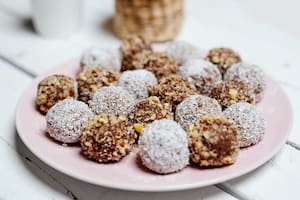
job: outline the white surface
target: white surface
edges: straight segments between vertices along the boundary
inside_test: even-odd
[[[300,27],[296,21],[300,16],[298,10],[300,2],[296,0],[267,0],[263,1],[255,0],[242,1],[232,0],[186,0],[186,20],[178,39],[189,41],[203,48],[208,48],[222,45],[231,47],[240,52],[245,60],[258,64],[273,78],[279,81],[289,96],[294,110],[294,125],[289,140],[299,146],[300,142],[300,126],[298,122],[300,115],[300,83],[299,79],[300,53]],[[0,119],[0,154],[1,164],[0,199],[67,199],[72,194],[79,199],[233,199],[235,198],[213,186],[196,190],[182,192],[155,194],[136,193],[113,190],[90,185],[66,176],[48,167],[29,152],[16,135],[14,124],[14,112],[16,103],[23,90],[31,79],[12,66],[0,61],[0,85],[2,93]],[[104,47],[115,47],[121,42],[109,32],[108,19],[113,13],[113,1],[103,1],[91,0],[85,1],[85,23],[81,31],[68,39],[49,39],[37,36],[28,24],[31,15],[30,0],[0,0],[0,56],[5,56],[25,69],[38,74],[50,67],[73,57],[80,55],[83,49],[97,45]],[[228,182],[219,186],[232,195],[250,199],[297,199],[300,194],[298,187],[300,183],[299,169],[300,165],[300,150],[286,144],[282,151],[273,159],[262,167],[249,174]]]

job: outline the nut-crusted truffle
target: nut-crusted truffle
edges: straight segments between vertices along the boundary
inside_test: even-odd
[[[79,100],[80,100],[87,103],[92,97],[95,92],[100,88],[104,86],[108,86],[116,84],[119,77],[119,74],[116,72],[114,70],[102,67],[92,67],[90,68],[85,68],[79,73],[77,77],[78,87]]]
[[[153,122],[144,128],[141,135],[139,139],[139,155],[144,166],[153,171],[160,174],[166,174],[176,172],[182,169],[188,165],[189,159],[189,154],[187,137],[185,131],[175,122],[166,118],[161,120],[157,120]]]
[[[129,120],[134,124],[134,128],[135,128],[137,132],[140,132],[143,127],[155,120],[163,119],[164,118],[173,119],[173,114],[171,105],[167,103],[162,103],[159,99],[158,97],[153,96],[149,97],[149,98],[141,100],[136,103],[131,111],[128,116]]]
[[[67,98],[71,98],[75,97],[76,91],[75,85],[75,81],[70,77],[63,75],[50,75],[44,79],[38,84],[36,102],[37,108],[43,113],[47,113],[50,108],[59,101]]]
[[[200,95],[193,95],[187,98],[178,105],[176,109],[175,116],[176,121],[186,130],[188,129],[190,125],[200,118],[205,115],[221,115],[222,112],[221,107],[216,100],[206,96]]]
[[[149,88],[157,83],[156,76],[155,78],[154,74],[146,70],[141,69],[139,70],[126,71],[121,74],[121,75],[118,82],[118,86],[125,88],[126,90],[138,100],[146,98],[149,96]]]
[[[207,60],[218,66],[219,69],[222,75],[224,75],[228,68],[230,68],[233,64],[241,62],[241,58],[239,54],[233,50],[229,48],[212,48],[208,53],[206,57]]]
[[[82,133],[82,128],[90,117],[94,114],[92,112],[89,108],[85,103],[72,99],[66,99],[59,102],[52,107],[50,109],[46,115],[47,131],[50,136],[56,140],[65,143],[73,143],[78,142],[80,137]]]
[[[94,47],[84,51],[81,58],[80,62],[80,66],[83,68],[98,67],[104,67],[112,69],[116,71],[120,71],[121,63],[121,57],[119,51],[114,49],[103,49],[95,47]]]
[[[248,103],[243,102],[241,103],[234,104],[227,108],[223,113],[223,115],[229,119],[233,120],[239,131],[241,136],[241,142],[240,147],[246,147],[257,144],[260,140],[261,141],[265,133],[265,128],[266,124],[265,120],[262,115],[262,114],[255,106]]]
[[[233,65],[227,70],[227,71],[224,76],[224,80],[236,80],[244,82],[250,89],[254,91],[256,103],[260,101],[263,97],[264,92],[266,87],[266,76],[262,69],[259,67],[255,65],[244,63],[238,63]]]
[[[180,72],[191,84],[195,85],[195,86],[200,94],[208,95],[211,91],[214,86],[222,81],[222,76],[217,66],[207,61],[200,59],[191,59],[186,62],[180,67]]]
[[[150,42],[146,40],[143,37],[139,36],[131,36],[124,40],[120,49],[122,59],[121,64],[121,71],[132,70],[141,68],[140,61],[139,61],[141,57],[136,55],[145,52],[152,52],[152,48]]]
[[[89,101],[89,105],[93,112],[96,114],[104,113],[105,114],[116,114],[123,115],[127,116],[128,113],[131,109],[135,102],[135,101],[134,97],[129,94],[128,91],[121,87],[113,86],[109,86],[107,87],[103,87],[97,90],[93,96],[93,98]]]
[[[81,146],[82,150],[82,154],[89,159],[94,160],[101,163],[104,162],[115,162],[119,161],[130,152],[131,148],[136,136],[133,128],[131,124],[126,117],[122,116],[114,115],[100,114],[94,116],[90,118],[84,127],[80,139]]]
[[[250,89],[247,85],[240,81],[232,80],[228,81],[224,81],[215,86],[212,90],[209,96],[212,98],[216,99],[218,102],[222,107],[224,109],[228,107],[233,104],[240,102],[247,102],[253,104],[255,103],[255,96],[253,90],[250,90]]]
[[[225,165],[232,164],[236,161],[240,148],[239,149],[240,141],[240,136],[237,128],[232,121],[220,116],[211,116],[207,115],[199,119],[191,126],[187,132],[189,140],[189,147],[191,152],[190,157],[193,162],[198,164],[203,167],[214,166],[216,167]]]
[[[173,107],[174,108],[187,97],[197,93],[197,92],[196,88],[192,85],[183,77],[179,75],[169,75],[171,76],[164,77],[159,80],[157,85],[153,86],[150,90],[150,94],[153,96],[157,96],[164,102],[170,103]]]

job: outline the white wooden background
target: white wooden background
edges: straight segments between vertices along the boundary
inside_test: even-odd
[[[300,5],[297,0],[246,0],[186,0],[186,17],[184,26],[177,39],[187,40],[203,48],[209,48],[222,45],[232,47],[242,54],[244,59],[260,65],[271,77],[279,82],[290,98],[294,111],[294,125],[288,141],[282,149],[274,158],[258,169],[246,175],[224,183],[204,188],[178,192],[156,193],[127,192],[94,186],[69,177],[47,166],[31,153],[24,145],[17,135],[15,127],[15,114],[16,104],[23,91],[33,78],[45,70],[74,57],[78,57],[85,48],[96,45],[104,47],[110,47],[119,45],[120,41],[112,35],[109,22],[113,13],[113,0],[85,0],[85,22],[82,30],[70,38],[65,40],[44,38],[37,35],[32,28],[31,20],[31,9],[29,0],[0,0],[0,89],[1,93],[0,108],[0,199],[70,199],[145,199],[187,200],[214,199],[255,199],[259,200],[276,199],[300,199],[300,193],[300,132],[300,126],[298,122],[300,118],[300,30],[299,21],[300,15],[298,11]]]

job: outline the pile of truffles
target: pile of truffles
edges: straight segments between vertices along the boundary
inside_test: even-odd
[[[118,162],[131,152],[136,152],[142,164],[151,171],[161,174],[167,174],[180,171],[190,164],[194,164],[201,168],[226,166],[236,162],[241,148],[249,147],[258,143],[263,139],[266,124],[261,112],[254,105],[262,100],[266,85],[266,77],[262,69],[255,65],[244,62],[239,54],[230,48],[213,48],[205,54],[197,47],[186,42],[171,42],[167,47],[165,52],[154,52],[151,43],[139,36],[133,36],[123,41],[119,49],[111,49],[107,50],[95,47],[87,50],[83,53],[80,63],[80,71],[76,78],[57,74],[48,76],[38,84],[36,102],[37,109],[46,116],[47,131],[50,137],[63,144],[75,143],[80,144],[82,155],[91,160],[102,163]]]

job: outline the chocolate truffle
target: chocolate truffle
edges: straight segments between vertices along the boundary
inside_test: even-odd
[[[95,47],[88,49],[83,53],[80,61],[80,65],[82,68],[99,67],[104,67],[112,69],[116,71],[120,71],[121,63],[121,58],[120,54],[118,50],[110,49],[102,49],[100,48]]]
[[[232,164],[235,162],[239,153],[240,137],[238,130],[231,120],[226,119],[225,117],[215,116],[206,115],[192,124],[187,132],[189,143],[189,147],[191,152],[190,157],[193,162],[198,164],[202,167],[215,167]]]
[[[50,136],[56,140],[65,143],[73,143],[78,142],[80,137],[82,133],[82,128],[88,120],[93,114],[89,107],[85,103],[72,99],[66,99],[59,102],[52,107],[50,109],[46,115],[47,131]]]
[[[157,83],[156,76],[155,78],[154,74],[146,70],[141,69],[139,70],[126,71],[121,74],[121,75],[118,82],[118,86],[120,86],[124,88],[132,95],[138,100],[146,98],[149,96],[149,88]]]
[[[161,120],[157,120],[153,122],[144,128],[141,135],[139,139],[139,155],[144,166],[153,171],[160,174],[166,174],[176,172],[182,169],[188,165],[189,159],[189,154],[187,137],[185,131],[175,122],[166,118]]]
[[[116,84],[119,77],[119,74],[111,69],[106,68],[102,67],[93,67],[89,68],[85,68],[78,74],[77,78],[78,86],[79,100],[80,100],[87,103],[92,97],[96,90],[104,86],[108,86]]]
[[[261,141],[265,133],[265,128],[266,124],[265,120],[262,115],[262,114],[255,106],[245,102],[240,103],[234,104],[227,108],[223,113],[223,115],[229,119],[233,120],[239,131],[241,136],[241,142],[240,147],[246,147],[257,144],[260,140]]]
[[[195,86],[200,94],[208,95],[211,91],[214,86],[222,81],[222,76],[217,66],[207,61],[200,59],[191,59],[186,62],[180,67],[180,72],[191,84],[195,85]]]
[[[250,90],[250,89],[247,85],[240,81],[232,80],[228,80],[230,81],[224,81],[215,86],[212,90],[209,96],[212,98],[216,99],[218,102],[222,107],[224,109],[228,107],[233,104],[240,102],[247,102],[253,104],[255,103],[255,96],[253,90]]]
[[[202,59],[203,57],[203,55],[200,49],[197,47],[187,42],[181,41],[175,41],[170,43],[169,43],[166,49],[166,53],[174,57],[174,58],[178,64],[179,65],[181,65],[191,59]]]
[[[187,98],[178,105],[176,109],[175,116],[176,121],[181,125],[183,129],[187,130],[191,124],[192,124],[197,120],[203,116],[206,115],[221,115],[222,111],[221,107],[216,100],[206,96],[200,95],[193,95]]]
[[[232,66],[233,64],[241,62],[241,59],[239,54],[233,50],[229,48],[214,48],[210,50],[206,56],[206,59],[212,63],[218,66],[219,69],[222,75],[224,75],[228,68]]]
[[[236,80],[244,82],[250,89],[254,91],[256,104],[259,100],[260,102],[263,97],[264,92],[266,87],[266,76],[262,69],[258,66],[244,63],[239,63],[231,66],[227,71],[224,76],[224,80]]]
[[[74,98],[76,95],[75,81],[70,77],[63,75],[50,75],[44,79],[38,84],[36,102],[37,108],[43,113],[47,113],[50,108],[59,101],[68,98]]]
[[[89,105],[92,110],[95,114],[102,114],[100,113],[109,114],[116,114],[123,115],[127,116],[128,113],[131,109],[135,102],[135,101],[134,97],[130,95],[128,91],[121,87],[115,86],[109,86],[107,87],[103,87],[97,90],[93,96],[93,97],[90,102],[89,100]]]
[[[171,76],[164,77],[159,80],[157,85],[153,86],[150,90],[150,95],[159,97],[162,101],[163,102],[170,103],[172,106],[174,108],[187,97],[197,93],[197,92],[196,88],[187,81],[183,76],[179,75],[169,75]]]
[[[135,133],[131,123],[130,123],[126,117],[122,116],[114,115],[100,114],[94,116],[90,118],[84,127],[80,139],[81,146],[82,150],[82,154],[89,159],[94,160],[101,163],[111,162],[115,162],[119,161],[130,152],[132,145],[135,140]]]

